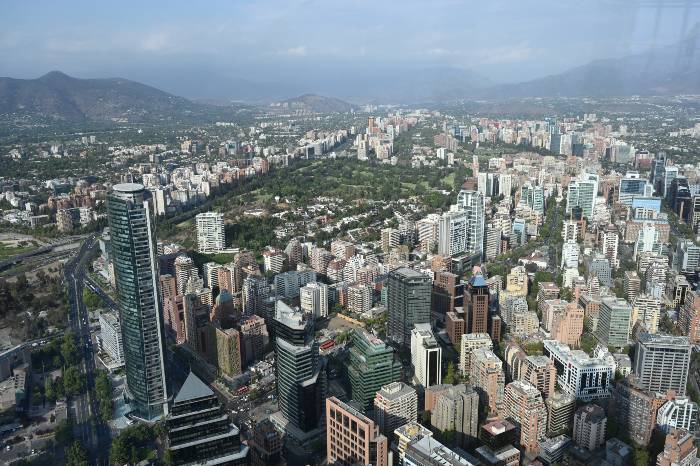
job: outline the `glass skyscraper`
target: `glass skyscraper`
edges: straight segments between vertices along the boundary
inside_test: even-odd
[[[366,410],[370,408],[377,392],[386,384],[401,380],[401,365],[398,361],[394,361],[394,353],[392,348],[386,345],[384,341],[365,331],[357,329],[353,336],[353,345],[350,351],[348,371],[351,387],[351,398]]]
[[[148,420],[156,419],[167,413],[167,390],[163,352],[163,325],[161,307],[159,301],[157,263],[155,252],[155,235],[145,187],[141,184],[126,183],[115,185],[107,200],[107,206],[111,240],[111,251],[113,259],[126,372],[126,395],[135,415]]]
[[[388,328],[387,337],[401,346],[407,347],[410,343],[411,333],[416,323],[430,323],[430,317],[432,282],[431,278],[410,268],[399,268],[389,273],[387,283],[388,290],[387,294],[388,302]]]

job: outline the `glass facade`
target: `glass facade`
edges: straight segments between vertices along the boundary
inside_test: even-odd
[[[151,420],[161,417],[167,409],[167,397],[166,380],[163,362],[163,323],[159,300],[155,251],[155,236],[145,189],[141,184],[128,183],[115,185],[107,201],[107,207],[111,238],[110,243],[114,265],[114,269],[125,361],[127,396],[138,417]]]

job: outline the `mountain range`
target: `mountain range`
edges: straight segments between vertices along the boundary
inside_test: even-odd
[[[651,50],[645,53],[616,59],[599,60],[556,74],[525,82],[496,85],[473,71],[447,67],[406,71],[392,75],[375,74],[364,79],[347,79],[341,83],[349,99],[358,102],[399,103],[413,103],[462,99],[506,99],[532,97],[556,97],[700,94],[700,35],[697,30],[686,39],[674,46]],[[181,117],[235,109],[236,105],[230,103],[214,106],[204,102],[195,102],[140,83],[120,78],[98,79],[77,79],[56,70],[36,79],[0,78],[0,115],[27,115],[53,118],[69,121],[108,121],[118,119],[133,121],[172,119],[174,115]],[[279,100],[280,88],[292,92],[294,86],[281,85],[277,90],[274,83],[262,83],[258,89],[254,83],[245,81],[244,93],[260,103],[274,101],[288,107],[319,113],[346,112],[355,106],[343,100],[308,93],[286,100]],[[230,99],[245,97],[237,95],[234,88]]]

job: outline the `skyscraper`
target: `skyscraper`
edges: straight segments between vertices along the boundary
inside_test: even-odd
[[[591,219],[594,206],[597,195],[599,179],[598,175],[594,174],[584,173],[577,179],[571,180],[568,189],[566,212],[569,215],[574,207],[580,207],[584,217]]]
[[[196,225],[197,231],[198,249],[200,253],[214,253],[223,250],[225,247],[224,222],[224,217],[223,213],[213,212],[205,212],[196,215]]]
[[[155,253],[155,237],[149,204],[146,198],[147,192],[143,185],[131,183],[116,184],[107,200],[107,208],[111,239],[111,245],[123,343],[126,374],[126,395],[138,416],[147,419],[156,419],[167,413],[167,387],[163,356],[163,345],[164,335],[161,305],[159,301],[157,263]]]
[[[593,404],[587,404],[578,409],[574,417],[573,439],[577,445],[590,450],[594,450],[605,443],[606,424],[607,420],[604,409],[597,405]]]
[[[450,387],[438,396],[433,409],[431,417],[431,423],[434,427],[443,432],[448,431],[455,431],[458,435],[458,444],[464,446],[467,444],[473,444],[478,435],[479,403],[479,395],[473,388],[465,385],[457,385]]]
[[[410,345],[411,332],[417,323],[430,323],[431,293],[432,285],[430,277],[409,268],[400,268],[389,273],[387,283],[388,288],[387,293],[388,328],[387,337],[401,346],[406,346]]]
[[[461,190],[458,195],[457,204],[457,208],[466,213],[466,252],[471,255],[479,255],[480,258],[483,254],[484,242],[485,208],[485,200],[483,194],[476,191]]]
[[[613,297],[606,297],[602,299],[598,323],[595,335],[598,340],[605,346],[623,347],[627,345],[628,341],[631,323],[632,308],[626,300]]]
[[[323,401],[325,397],[326,382],[324,362],[318,355],[318,347],[314,343],[314,328],[313,319],[302,313],[292,309],[281,301],[276,302],[275,323],[277,370],[277,389],[280,410],[288,422],[305,432],[310,431],[323,425]]]
[[[477,273],[470,279],[465,291],[464,305],[466,306],[467,329],[469,333],[484,333],[488,332],[488,314],[490,298],[489,290],[485,280],[481,273]]]
[[[414,379],[419,386],[426,387],[441,384],[442,379],[441,372],[442,349],[435,338],[432,331],[430,323],[426,324],[417,324],[411,334],[411,356],[414,373]]]
[[[677,336],[642,333],[639,337],[635,351],[634,372],[639,386],[652,392],[664,393],[668,390],[674,390],[676,394],[681,396],[685,395],[692,349],[689,339],[684,336]]]
[[[240,441],[240,431],[231,421],[213,391],[191,372],[174,400],[171,412],[166,419],[166,426],[168,433],[168,447],[171,457],[171,465],[210,464],[243,465],[248,464],[249,447]]]
[[[350,351],[348,372],[351,388],[351,398],[361,405],[363,409],[368,409],[371,405],[376,393],[382,386],[399,380],[401,375],[401,364],[394,360],[393,348],[389,347],[380,339],[364,330],[356,330],[353,336],[353,345]]]

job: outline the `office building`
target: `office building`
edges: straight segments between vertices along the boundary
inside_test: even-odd
[[[241,442],[239,429],[231,421],[225,410],[212,390],[191,372],[174,398],[170,413],[166,416],[167,447],[172,465],[211,464],[248,465],[249,447]]]
[[[620,181],[618,199],[620,203],[631,206],[634,198],[641,197],[645,197],[647,194],[647,181],[640,177],[639,173],[635,172],[628,172]]]
[[[436,271],[432,289],[432,311],[440,318],[450,312],[454,312],[457,307],[463,307],[464,284],[461,281],[459,275],[446,271]]]
[[[388,459],[389,443],[387,437],[381,434],[375,423],[369,418],[351,406],[334,397],[330,397],[326,401],[325,411],[327,422],[326,434],[327,456],[327,463],[348,466],[359,464],[382,466],[388,466]]]
[[[674,390],[677,395],[681,396],[685,395],[692,350],[688,337],[643,333],[638,338],[633,369],[639,386],[651,392],[666,393],[667,390]]]
[[[461,336],[460,353],[459,368],[463,376],[471,373],[471,356],[474,350],[481,348],[493,349],[493,342],[487,333],[468,333]]]
[[[539,452],[539,442],[546,437],[547,415],[546,408],[540,392],[533,386],[526,382],[520,381],[516,381],[507,385],[505,389],[505,415],[516,424],[520,431],[519,443],[529,455],[537,455]]]
[[[449,211],[442,214],[439,221],[438,240],[438,253],[442,255],[451,256],[467,253],[468,212],[456,210],[458,211]]]
[[[562,344],[554,340],[544,340],[544,355],[553,360],[557,371],[557,382],[564,392],[586,402],[609,397],[614,375],[615,368],[614,361],[589,357],[585,352],[578,350],[571,350],[568,345]]]
[[[558,435],[567,433],[571,431],[577,400],[575,396],[562,392],[556,392],[545,399],[545,404],[547,412],[547,436],[552,437]]]
[[[607,418],[604,409],[597,405],[593,404],[586,404],[577,410],[574,417],[573,432],[573,439],[576,444],[581,447],[590,450],[594,450],[601,446],[605,443],[605,438]]]
[[[631,326],[634,327],[635,322],[640,322],[644,327],[648,333],[657,333],[659,320],[661,312],[661,301],[655,297],[645,294],[638,294],[633,301],[633,313],[631,319]]]
[[[393,349],[385,344],[382,340],[364,330],[356,330],[353,335],[353,345],[350,351],[348,372],[351,388],[351,398],[365,410],[370,408],[377,392],[384,386],[392,382],[399,381],[401,376],[401,364],[394,360]]]
[[[125,394],[137,416],[147,419],[156,419],[167,413],[167,385],[163,358],[164,329],[161,306],[158,297],[157,267],[155,249],[155,237],[149,204],[146,198],[147,192],[143,185],[131,183],[116,184],[107,200],[107,207],[111,238],[110,245],[113,261],[126,374],[126,387]]]
[[[221,374],[230,377],[234,377],[241,374],[242,370],[241,351],[241,342],[240,333],[234,329],[225,329],[215,328],[218,368]]]
[[[433,433],[427,428],[416,422],[411,422],[396,429],[393,434],[393,440],[391,447],[392,451],[396,457],[394,460],[394,464],[403,465],[405,454],[410,444],[424,437],[432,437]]]
[[[665,402],[659,409],[657,413],[656,423],[659,429],[664,433],[668,433],[673,429],[683,429],[694,434],[698,432],[698,405],[686,397],[676,397]]]
[[[388,324],[387,337],[401,346],[409,347],[411,332],[416,324],[430,323],[431,293],[432,285],[430,277],[408,268],[400,268],[389,273],[387,281],[387,302]]]
[[[317,282],[313,282],[306,285],[300,289],[300,304],[303,311],[312,314],[316,319],[320,318],[324,318],[328,316],[328,286],[325,284]]]
[[[408,423],[417,421],[418,403],[418,396],[416,390],[412,387],[402,382],[392,382],[382,387],[377,393],[374,399],[374,417],[380,431],[386,435],[391,436],[396,429]]]
[[[584,173],[579,178],[571,180],[568,187],[566,213],[570,215],[575,207],[580,207],[584,217],[590,220],[594,209],[598,190],[599,179],[598,175],[588,173]]]
[[[425,387],[441,384],[442,379],[441,372],[442,349],[436,340],[431,328],[431,324],[417,324],[411,333],[411,357],[414,373],[414,381],[418,386]]]
[[[677,325],[681,332],[686,336],[687,336],[692,344],[696,344],[700,343],[700,293],[693,290],[687,290],[684,301],[680,307],[678,317]]]
[[[639,293],[641,289],[641,280],[639,276],[636,271],[626,271],[624,274],[623,285],[624,293],[627,300],[631,303],[635,302],[636,297]]]
[[[477,391],[479,394],[481,405],[486,412],[494,414],[501,413],[503,408],[503,402],[505,378],[501,359],[496,356],[491,349],[482,347],[471,352],[470,383]]]
[[[673,256],[673,269],[684,274],[693,274],[700,265],[700,246],[698,246],[691,240],[679,240],[676,245],[676,249]]]
[[[488,324],[490,296],[488,286],[482,274],[478,272],[471,277],[465,290],[464,301],[467,321],[466,326],[468,333],[488,333]]]
[[[471,446],[475,444],[478,436],[479,402],[479,395],[473,388],[462,384],[449,387],[437,397],[431,416],[431,422],[432,426],[442,432],[453,431],[457,434],[457,444],[463,446]]]
[[[240,322],[241,354],[242,360],[246,366],[256,361],[263,359],[267,347],[269,342],[269,333],[264,318],[256,315],[251,315]]]
[[[212,212],[204,212],[196,215],[197,241],[199,253],[207,254],[219,252],[225,248],[224,217],[224,213]]]
[[[325,364],[318,354],[318,347],[314,343],[314,326],[312,318],[300,311],[294,310],[281,301],[276,301],[274,323],[275,327],[276,375],[279,408],[287,422],[306,433],[322,426],[324,413],[323,404],[326,392]]]
[[[626,300],[613,297],[602,297],[598,323],[595,335],[602,345],[622,348],[628,344],[631,325],[632,308]]]

